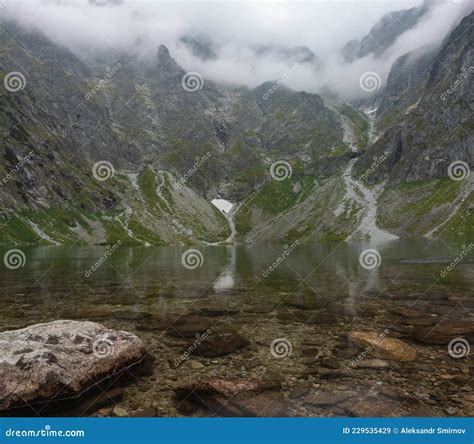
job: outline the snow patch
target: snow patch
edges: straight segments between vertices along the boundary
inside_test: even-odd
[[[228,214],[231,210],[234,205],[230,202],[224,199],[214,199],[210,202],[215,206],[221,211],[226,214]]]

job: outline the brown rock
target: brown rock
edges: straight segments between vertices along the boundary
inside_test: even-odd
[[[211,331],[209,335],[198,344],[195,342],[195,346],[191,351],[192,354],[206,358],[212,358],[227,355],[237,351],[249,345],[249,341],[234,330],[222,330],[218,331]]]
[[[178,338],[190,338],[202,334],[211,328],[212,324],[208,321],[202,318],[198,317],[186,317],[184,320],[184,318],[179,322],[172,325],[167,328],[167,335]]]
[[[356,368],[377,369],[382,369],[390,367],[389,363],[383,360],[379,359],[365,359],[367,360],[362,360],[358,362],[357,361]]]
[[[183,413],[204,416],[284,416],[286,412],[286,405],[278,383],[264,381],[233,379],[215,379],[195,384],[193,386],[175,389],[178,402],[178,409]]]
[[[313,392],[307,395],[304,400],[304,405],[323,406],[329,406],[333,405],[338,404],[351,398],[358,395],[357,392],[349,391],[335,391],[333,392],[321,390],[322,391]]]
[[[156,417],[160,416],[160,415],[158,411],[155,407],[147,407],[149,408],[144,408],[136,412],[131,416],[135,417]]]
[[[403,362],[408,362],[416,359],[416,351],[413,347],[398,339],[390,338],[381,333],[366,331],[356,331],[350,333],[350,338],[359,346],[366,349],[372,355],[379,358]]]
[[[394,307],[389,310],[390,313],[404,317],[411,318],[417,318],[422,317],[426,315],[426,312],[421,310],[403,307]]]
[[[380,399],[376,397],[368,397],[361,400],[351,407],[349,410],[352,415],[358,417],[371,417],[375,416],[380,417],[386,417],[401,416],[403,412],[399,410],[401,404],[397,402],[384,399]]]
[[[297,386],[292,389],[288,396],[289,396],[290,399],[298,399],[308,394],[312,387],[312,385],[308,383],[306,384],[302,384]]]
[[[338,360],[334,357],[330,356],[331,357],[326,357],[320,360],[319,364],[323,367],[336,370],[340,368],[340,364]]]

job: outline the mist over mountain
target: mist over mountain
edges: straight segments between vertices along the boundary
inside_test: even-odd
[[[165,44],[179,64],[187,70],[200,72],[204,77],[217,82],[254,87],[266,81],[284,78],[285,84],[294,89],[315,92],[328,88],[348,99],[362,96],[357,80],[366,71],[376,71],[385,80],[394,61],[403,54],[428,44],[437,46],[450,30],[469,9],[469,2],[447,2],[431,0],[422,3],[418,0],[360,3],[357,8],[347,8],[345,2],[309,3],[301,4],[297,2],[254,4],[143,2],[130,0],[93,2],[85,0],[68,0],[12,2],[0,12],[2,16],[19,24],[26,30],[40,31],[56,44],[63,45],[89,64],[96,59],[122,54],[133,54],[151,63],[160,44]],[[305,56],[317,60],[317,70],[312,64],[304,63]],[[290,75],[285,75],[293,64],[302,61]],[[305,51],[306,55],[295,56],[295,51]]]

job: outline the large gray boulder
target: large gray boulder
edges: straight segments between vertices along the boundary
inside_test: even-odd
[[[34,325],[18,330],[0,332],[0,413],[27,406],[34,410],[36,405],[46,405],[52,400],[56,401],[68,398],[77,398],[94,386],[117,377],[126,369],[142,361],[145,356],[145,348],[139,337],[124,331],[110,330],[97,323],[66,320],[60,320],[52,322]]]

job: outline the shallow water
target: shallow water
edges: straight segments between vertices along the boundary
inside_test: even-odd
[[[443,342],[459,336],[470,340],[474,303],[474,251],[470,251],[450,272],[445,269],[471,242],[464,240],[453,241],[418,239],[392,241],[384,243],[358,242],[287,246],[288,255],[284,245],[196,246],[202,255],[196,268],[184,267],[182,258],[191,247],[121,247],[109,255],[105,247],[21,247],[27,263],[18,270],[0,266],[0,329],[5,330],[58,319],[86,319],[138,334],[155,357],[154,376],[141,379],[126,389],[124,398],[118,405],[104,408],[95,413],[100,415],[135,414],[145,407],[154,407],[160,416],[184,414],[174,396],[174,389],[217,377],[259,380],[276,378],[282,384],[288,415],[354,415],[353,403],[338,402],[328,405],[312,405],[290,394],[295,390],[350,390],[361,394],[356,397],[362,404],[368,392],[387,401],[394,415],[473,415],[472,369],[472,354],[454,360],[449,354],[447,344],[423,339],[440,322],[452,322],[443,332]],[[210,325],[211,330],[233,329],[249,341],[250,345],[224,356],[211,358],[193,357],[175,369],[173,364],[193,338],[170,336],[165,329],[154,329],[152,320],[164,318],[181,319],[191,314],[190,323],[202,320]],[[347,333],[360,330],[383,332],[386,328],[390,337],[400,338],[417,349],[417,360],[409,363],[392,362],[384,369],[356,369],[352,365],[358,354],[346,340]],[[361,267],[360,256],[365,249],[377,249],[381,264],[372,270]],[[277,338],[283,338],[292,350],[289,356],[275,357],[269,345]],[[398,313],[408,309],[419,310],[418,315]],[[452,323],[460,323],[464,328],[453,330]],[[9,248],[3,247],[0,251],[2,258]]]

